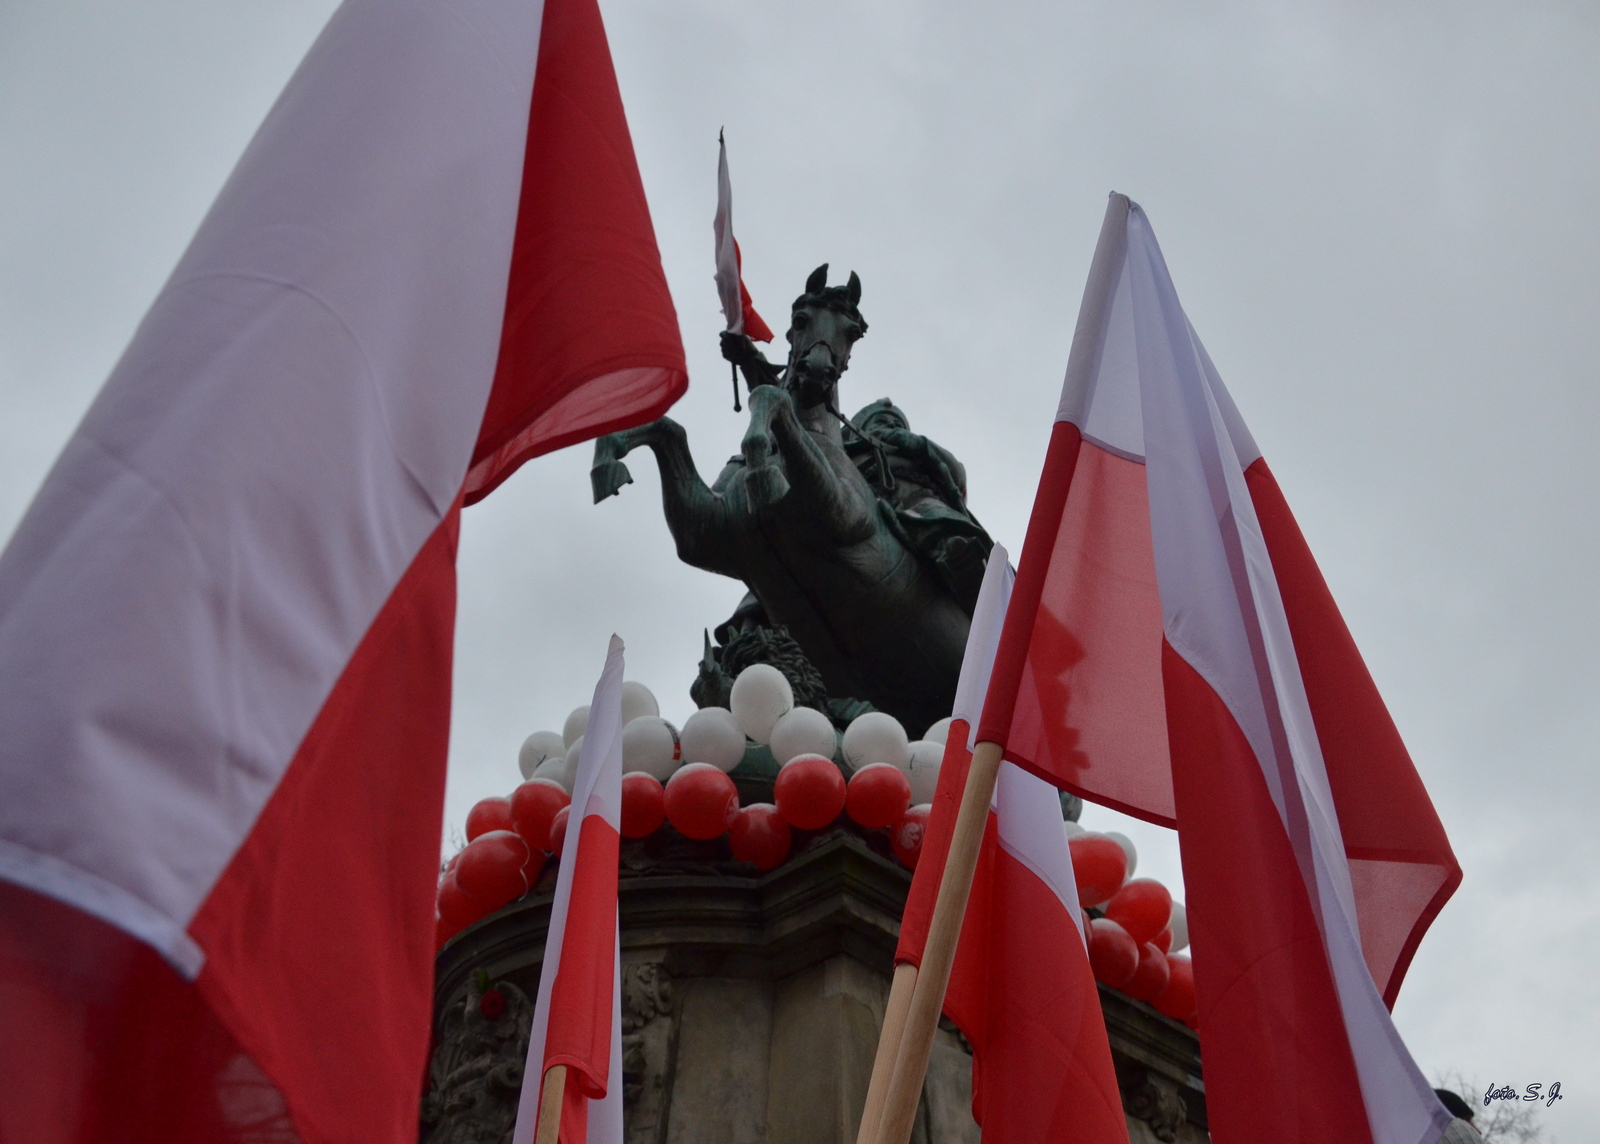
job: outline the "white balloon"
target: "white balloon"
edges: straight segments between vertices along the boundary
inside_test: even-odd
[[[562,735],[565,745],[569,747],[586,732],[590,709],[589,705],[583,705],[573,710],[568,716],[564,724]]]
[[[664,782],[677,767],[678,734],[671,724],[658,716],[644,716],[627,722],[622,733],[622,768],[624,773],[642,772]]]
[[[524,779],[530,779],[541,763],[552,757],[564,757],[566,745],[561,735],[551,731],[539,731],[530,735],[521,746],[519,753],[519,767]]]
[[[924,732],[923,741],[935,742],[941,745],[947,744],[948,733],[953,717],[944,717],[933,724]]]
[[[791,684],[780,670],[769,664],[753,664],[742,671],[733,684],[730,696],[731,711],[748,737],[759,744],[766,745],[778,720],[794,706]]]
[[[1136,868],[1138,856],[1136,847],[1130,838],[1119,832],[1110,831],[1104,832],[1104,836],[1112,839],[1121,847],[1127,857],[1127,876],[1132,879]]]
[[[854,771],[875,762],[889,763],[904,771],[908,769],[908,740],[905,730],[898,720],[885,712],[871,712],[858,716],[847,728],[842,739],[842,749],[846,761]]]
[[[1187,947],[1189,943],[1189,936],[1187,928],[1186,911],[1183,903],[1174,901],[1172,905],[1169,925],[1172,935],[1172,941],[1168,952],[1175,953]]]
[[[659,706],[655,697],[648,687],[636,681],[625,681],[622,686],[621,699],[621,716],[624,726],[637,719],[645,717],[659,716]]]
[[[742,761],[746,746],[746,735],[730,711],[719,707],[707,707],[697,711],[687,719],[679,735],[681,762],[686,763],[702,762],[712,764],[725,772],[733,770]]]
[[[930,740],[918,740],[910,743],[908,747],[909,762],[908,766],[911,791],[911,804],[915,805],[932,802],[938,779],[944,751],[943,744]]]
[[[575,772],[576,755],[572,755],[570,763],[567,756],[553,756],[543,761],[535,771],[532,778],[553,781],[570,795],[573,787],[573,779]],[[581,736],[577,743],[581,744]]]
[[[1073,838],[1089,833],[1078,822],[1070,820],[1065,820],[1064,825],[1069,841]]]
[[[818,754],[831,759],[837,749],[837,736],[831,720],[821,712],[812,707],[794,707],[778,720],[770,734],[770,749],[779,767],[800,754]]]

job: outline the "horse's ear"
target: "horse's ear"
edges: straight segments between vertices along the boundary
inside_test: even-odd
[[[826,287],[829,264],[825,263],[812,272],[806,282],[806,294],[818,294]]]
[[[849,277],[846,289],[846,295],[849,302],[853,307],[859,303],[861,292],[861,285],[860,280],[856,272],[852,271]]]

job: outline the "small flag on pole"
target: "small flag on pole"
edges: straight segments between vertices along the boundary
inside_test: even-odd
[[[621,698],[624,668],[624,643],[614,635],[593,698],[573,785],[574,820],[568,823],[553,902],[512,1144],[622,1144],[620,964],[617,904],[622,765]]]
[[[714,226],[716,265],[715,278],[728,332],[745,335],[756,341],[772,342],[774,334],[755,309],[748,290],[742,280],[742,256],[733,231],[731,186],[724,135],[719,131],[718,197]]]

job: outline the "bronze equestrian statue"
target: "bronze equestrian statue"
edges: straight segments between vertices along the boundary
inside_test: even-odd
[[[868,329],[859,311],[860,281],[853,272],[845,286],[827,286],[827,264],[814,271],[792,309],[787,363],[781,369],[768,361],[747,337],[723,334],[723,355],[741,370],[749,387],[750,423],[740,450],[709,488],[697,473],[682,426],[668,417],[598,440],[591,477],[597,504],[632,480],[621,459],[638,446],[650,446],[659,464],[665,515],[682,561],[742,581],[751,591],[737,614],[785,627],[823,678],[829,696],[861,699],[900,718],[913,736],[950,712],[978,584],[992,542],[965,506],[965,470],[947,450],[911,432],[904,414],[887,400],[874,402],[847,423],[838,411],[838,385],[854,344]]]

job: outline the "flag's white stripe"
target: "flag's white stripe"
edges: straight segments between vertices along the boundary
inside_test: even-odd
[[[1296,851],[1322,930],[1375,1144],[1414,1144],[1435,1137],[1444,1124],[1443,1111],[1397,1034],[1362,958],[1349,874],[1327,779],[1275,577],[1242,473],[1255,447],[1178,303],[1158,247],[1141,210],[1132,205],[1127,214],[1126,258],[1105,328],[1133,344],[1102,349],[1096,378],[1086,419],[1093,422],[1092,402],[1116,387],[1139,387],[1154,547],[1167,639],[1224,700],[1252,747]],[[1126,304],[1126,321],[1114,312]]]
[[[952,719],[967,720],[969,726],[968,750],[973,750],[996,652],[1002,632],[1015,573],[1004,546],[995,543],[988,558],[971,622],[952,710]]]
[[[727,160],[725,141],[719,138],[718,183],[718,198],[714,224],[716,267],[715,278],[728,332],[743,334],[743,306],[740,285],[741,278],[732,221],[731,182]]]
[[[46,855],[83,876],[37,877],[29,884],[153,942],[184,973],[196,972],[199,954],[180,935],[242,843],[372,620],[452,502],[462,481],[494,376],[543,5],[525,0],[349,1],[336,13],[260,129],[101,393],[67,445],[0,562],[0,836],[12,854]],[[22,880],[24,860],[0,860],[0,876]]]
[[[612,635],[605,664],[592,697],[589,718],[574,777],[572,807],[585,806],[605,817],[604,808],[614,800],[605,791],[615,786],[615,813],[606,820],[616,827],[620,810],[621,754],[621,696],[624,672],[624,641]],[[559,864],[529,1041],[512,1144],[531,1144],[536,1126],[553,985],[559,972],[566,925],[571,908],[572,888],[581,831],[581,817],[570,816],[564,838],[564,858]],[[620,1092],[621,1071],[617,1069],[607,1090]],[[619,1006],[612,1011],[615,1030],[621,1011]],[[615,964],[620,981],[620,956]]]

